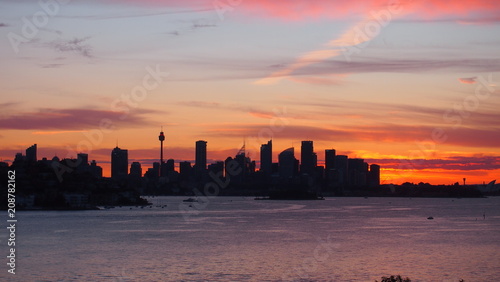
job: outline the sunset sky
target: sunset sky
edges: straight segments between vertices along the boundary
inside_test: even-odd
[[[500,178],[500,4],[496,1],[402,1],[213,0],[181,1],[159,0],[72,0],[13,1],[0,0],[0,159],[10,163],[17,152],[22,152],[32,144],[38,144],[38,158],[75,157],[78,152],[87,153],[101,165],[108,177],[111,150],[116,146],[129,150],[129,162],[140,161],[144,170],[160,158],[158,135],[162,126],[165,133],[165,157],[181,161],[194,159],[195,140],[207,140],[209,162],[235,155],[244,142],[251,158],[259,162],[259,145],[273,138],[273,160],[283,150],[294,145],[296,157],[300,159],[300,140],[313,140],[320,164],[324,161],[324,149],[335,148],[337,153],[366,159],[368,163],[380,163],[382,183],[427,182],[434,184],[452,184],[466,177],[468,183],[481,183]]]

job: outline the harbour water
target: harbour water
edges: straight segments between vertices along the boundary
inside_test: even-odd
[[[476,199],[398,198],[328,198],[322,201],[257,201],[252,198],[236,197],[214,197],[205,202],[183,203],[184,197],[156,197],[148,199],[154,204],[151,208],[127,207],[88,211],[32,211],[18,212],[16,256],[16,275],[9,274],[5,262],[0,277],[2,281],[274,281],[374,281],[384,276],[401,274],[417,281],[497,281],[500,273],[500,197]],[[8,253],[6,228],[0,235],[3,254]]]

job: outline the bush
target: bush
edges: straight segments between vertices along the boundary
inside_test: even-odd
[[[407,278],[402,278],[400,275],[394,276],[391,275],[390,277],[383,277],[381,278],[381,282],[411,282],[410,278],[406,277]],[[379,281],[374,281],[377,282]]]

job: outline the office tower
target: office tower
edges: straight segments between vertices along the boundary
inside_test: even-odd
[[[175,170],[175,163],[174,159],[168,159],[165,166],[167,172],[170,172]]]
[[[84,153],[78,153],[77,156],[78,162],[78,167],[85,167],[89,165],[88,158],[88,154]]]
[[[334,168],[337,172],[337,175],[336,179],[337,185],[342,187],[348,184],[348,156],[344,155],[336,155],[335,157]]]
[[[37,144],[35,144],[26,149],[26,156],[25,160],[28,162],[36,162],[37,160]]]
[[[297,159],[295,159],[294,152],[294,148],[292,147],[283,151],[278,155],[279,165],[279,174],[281,178],[289,179],[295,176]]]
[[[128,174],[128,150],[123,150],[118,147],[117,147],[112,150],[111,157],[111,177],[116,179],[125,178]]]
[[[224,162],[222,161],[218,161],[209,165],[208,166],[208,171],[209,171],[218,177],[222,176],[224,171]]]
[[[132,162],[130,169],[130,176],[137,177],[142,177],[142,168],[140,163],[138,162]]]
[[[90,165],[90,171],[91,175],[92,175],[97,178],[102,178],[102,167],[98,166],[95,160],[92,160],[91,164]]]
[[[153,168],[157,173],[160,169],[160,163],[158,162],[153,162]],[[158,177],[158,172],[157,175]]]
[[[366,181],[368,169],[368,165],[365,163],[363,159],[358,158],[354,158],[352,159],[348,159],[348,171],[349,185],[352,187],[359,187],[364,186],[366,185]]]
[[[301,159],[300,172],[301,174],[305,173],[311,175],[315,170],[317,163],[317,162],[313,148],[313,141],[302,141],[301,150]]]
[[[372,164],[371,166],[370,164],[369,179],[369,185],[372,187],[376,187],[380,185],[380,166],[376,164]]]
[[[190,178],[191,171],[192,167],[191,168],[191,163],[187,161],[183,161],[179,163],[179,168],[180,178],[184,180],[186,180]]]
[[[325,150],[325,169],[327,172],[335,168],[335,162],[336,150],[334,149],[329,149]]]
[[[237,162],[231,157],[227,157],[225,161],[224,162],[224,176],[227,177],[233,177],[234,171],[239,171],[239,174],[241,174],[242,169],[238,166]]]
[[[206,170],[207,162],[207,142],[203,140],[198,140],[200,141],[196,141],[195,156],[195,169],[202,172]]]
[[[262,144],[260,150],[260,159],[261,163],[260,166],[260,170],[264,173],[269,175],[272,174],[272,140],[268,140],[267,144]]]

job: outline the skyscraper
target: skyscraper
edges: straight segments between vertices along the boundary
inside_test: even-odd
[[[272,172],[272,140],[268,140],[267,144],[263,144],[261,145],[260,154],[260,159],[261,163],[260,166],[260,170],[266,174],[270,175]]]
[[[128,174],[128,150],[123,150],[118,147],[116,147],[112,150],[111,157],[111,177],[116,179],[125,178]]]
[[[295,176],[296,169],[296,165],[297,161],[294,155],[294,148],[292,147],[281,152],[278,157],[279,161],[279,174],[281,178],[287,179],[291,178]]]
[[[325,170],[327,171],[331,170],[335,168],[335,162],[336,150],[334,149],[328,149],[326,150],[325,151]]]
[[[138,162],[132,162],[130,169],[130,176],[138,178],[142,177],[142,168],[140,163]]]
[[[376,187],[380,185],[380,166],[376,164],[372,164],[370,165],[369,178],[369,186],[374,187]]]
[[[35,144],[26,149],[26,156],[25,160],[28,162],[36,162],[37,160],[37,144]]]
[[[98,166],[95,160],[92,160],[92,161],[90,165],[89,170],[92,175],[97,178],[102,178],[102,167]]]
[[[83,153],[78,153],[77,155],[78,163],[78,167],[84,167],[89,166],[88,155],[89,154]]]
[[[183,161],[179,163],[179,167],[180,179],[183,180],[188,180],[191,176],[191,172],[192,166],[191,168],[191,163],[187,161]]]
[[[195,156],[195,167],[197,171],[201,171],[202,172],[206,170],[207,162],[207,142],[203,140],[198,140],[200,141],[196,141]]]
[[[302,141],[301,150],[301,157],[300,174],[304,173],[311,174],[314,172],[317,165],[317,162],[313,148],[313,141]]]
[[[358,158],[351,158],[353,159],[348,159],[348,171],[349,185],[352,187],[358,187],[365,186],[366,184],[366,180],[368,171],[368,167],[366,163],[365,164],[364,159]]]
[[[341,187],[343,187],[347,185],[348,181],[348,156],[344,155],[337,155],[336,154],[335,159],[334,167],[337,172],[337,179],[336,184]]]

